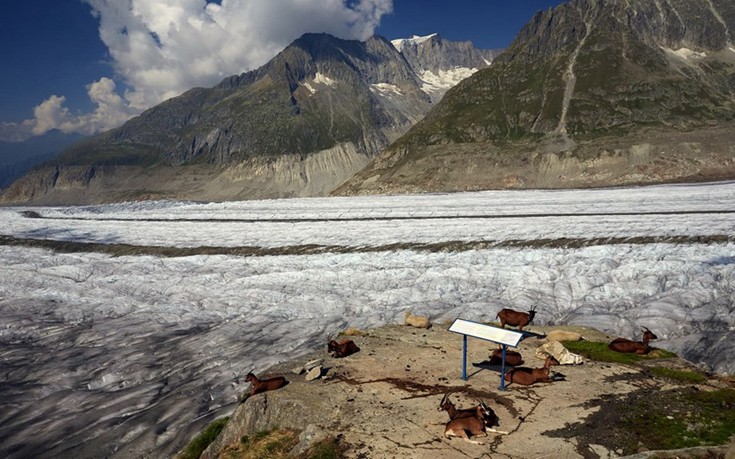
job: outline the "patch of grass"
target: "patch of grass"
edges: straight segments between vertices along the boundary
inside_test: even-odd
[[[590,405],[600,407],[584,421],[570,424],[561,429],[545,432],[549,437],[564,438],[576,437],[584,449],[597,443],[613,451],[622,450],[623,455],[633,454],[644,448],[648,450],[667,450],[700,446],[715,446],[727,444],[735,429],[735,389],[704,391],[689,386],[673,390],[660,390],[654,387],[647,387],[628,394],[603,396]]]
[[[325,439],[312,446],[306,454],[306,459],[338,459],[343,456],[341,448],[334,439]]]
[[[238,443],[230,445],[223,449],[219,457],[226,459],[339,459],[343,457],[343,453],[336,440],[332,438],[323,440],[313,445],[305,454],[295,457],[289,453],[298,444],[298,432],[288,429],[273,429],[260,431],[248,436],[243,436]]]
[[[634,365],[643,360],[660,359],[671,358],[676,356],[676,354],[660,349],[653,349],[648,355],[641,355],[630,353],[621,353],[608,349],[608,343],[589,341],[578,341],[576,342],[564,342],[564,346],[568,348],[571,352],[578,353],[591,360],[631,365]]]
[[[243,436],[238,444],[230,445],[223,449],[220,456],[226,459],[291,459],[290,451],[298,442],[298,435],[295,431],[284,429],[273,429],[264,431],[257,432],[249,436]]]
[[[708,378],[703,374],[693,371],[681,370],[677,370],[664,367],[653,367],[649,369],[654,375],[667,378],[681,382],[688,383],[697,384],[706,382]]]
[[[735,430],[735,389],[723,389],[714,391],[689,391],[674,395],[667,405],[678,407],[671,411],[668,406],[647,402],[643,402],[631,406],[630,414],[623,416],[622,422],[632,433],[632,439],[650,449],[674,449],[698,446],[719,445],[727,443]],[[635,450],[631,446],[630,453]]]
[[[229,420],[229,417],[224,417],[215,420],[211,423],[189,443],[178,458],[179,459],[198,459],[202,453],[216,438],[224,428]]]

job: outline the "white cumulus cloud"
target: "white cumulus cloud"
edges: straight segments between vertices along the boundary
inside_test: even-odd
[[[109,50],[116,79],[124,84],[123,94],[118,94],[113,79],[104,77],[88,86],[89,97],[97,106],[91,114],[72,114],[64,106],[65,96],[51,96],[35,108],[35,119],[17,123],[3,123],[0,127],[0,137],[10,137],[9,132],[15,130],[15,135],[39,135],[51,129],[88,134],[115,127],[141,111],[196,86],[205,87],[213,86],[226,77],[256,68],[268,61],[292,41],[307,32],[326,32],[345,39],[367,39],[379,24],[382,16],[392,11],[392,0],[222,0],[216,3],[204,0],[82,0],[90,6],[99,23],[100,38]]]

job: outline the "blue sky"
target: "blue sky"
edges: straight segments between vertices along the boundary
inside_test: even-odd
[[[212,86],[226,76],[249,70],[263,64],[295,38],[306,32],[327,32],[344,38],[363,39],[374,32],[392,39],[437,32],[446,39],[471,41],[481,48],[499,48],[507,46],[521,27],[539,10],[558,5],[562,0],[455,0],[451,2],[434,0],[219,0],[215,2],[202,0],[27,0],[3,4],[0,26],[0,140],[22,139],[54,128],[87,134],[114,127],[142,110],[195,86]]]

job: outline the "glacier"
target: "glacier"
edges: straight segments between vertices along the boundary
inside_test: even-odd
[[[156,201],[72,207],[1,207],[0,238],[0,454],[4,457],[170,457],[212,419],[230,413],[248,386],[243,377],[248,371],[265,372],[270,366],[325,347],[327,338],[348,327],[366,328],[401,322],[404,310],[431,317],[436,324],[458,318],[490,322],[503,306],[522,310],[537,307],[536,324],[575,324],[595,327],[615,336],[638,337],[642,325],[651,328],[660,338],[653,345],[676,352],[712,372],[735,374],[735,182],[708,183],[586,190],[487,191],[470,193],[290,199],[211,203]],[[139,253],[119,256],[73,245],[88,243],[134,247]],[[155,247],[192,247],[193,255],[177,257],[156,256]],[[267,256],[234,256],[228,249],[246,247],[269,248]],[[55,249],[40,247],[38,241],[54,242]]]

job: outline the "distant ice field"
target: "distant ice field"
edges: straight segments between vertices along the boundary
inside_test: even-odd
[[[470,193],[372,197],[291,199],[218,203],[156,202],[129,203],[99,206],[26,209],[46,217],[42,222],[24,217],[18,208],[0,209],[4,234],[22,237],[75,241],[180,247],[225,246],[279,247],[308,244],[350,246],[371,246],[408,242],[533,240],[537,239],[659,236],[697,236],[733,233],[735,185],[726,183],[569,191],[494,191]]]
[[[638,337],[642,325],[650,328],[660,337],[656,344],[721,373],[735,372],[735,182],[573,191],[508,191],[380,197],[292,199],[219,203],[161,201],[77,207],[0,207],[0,234],[6,242],[0,248],[0,457],[169,457],[212,418],[230,412],[247,386],[243,377],[250,370],[261,373],[274,364],[324,347],[327,338],[348,326],[366,328],[400,322],[406,309],[441,322],[460,317],[472,320],[492,320],[503,306],[523,310],[537,306],[537,324],[575,324],[592,326],[617,336]],[[223,254],[164,257],[150,255],[118,256],[93,252],[60,253],[34,246],[32,239],[168,247],[267,247],[326,246],[324,252],[310,255],[238,256]],[[445,250],[417,250],[401,248],[447,241],[498,242],[498,246],[457,245]],[[695,243],[648,242],[677,237],[702,237]],[[535,248],[533,240],[560,240],[558,244]],[[628,238],[636,243],[600,243],[596,240]],[[571,239],[591,241],[577,248],[564,244]],[[528,241],[517,246],[502,245],[502,241]]]

